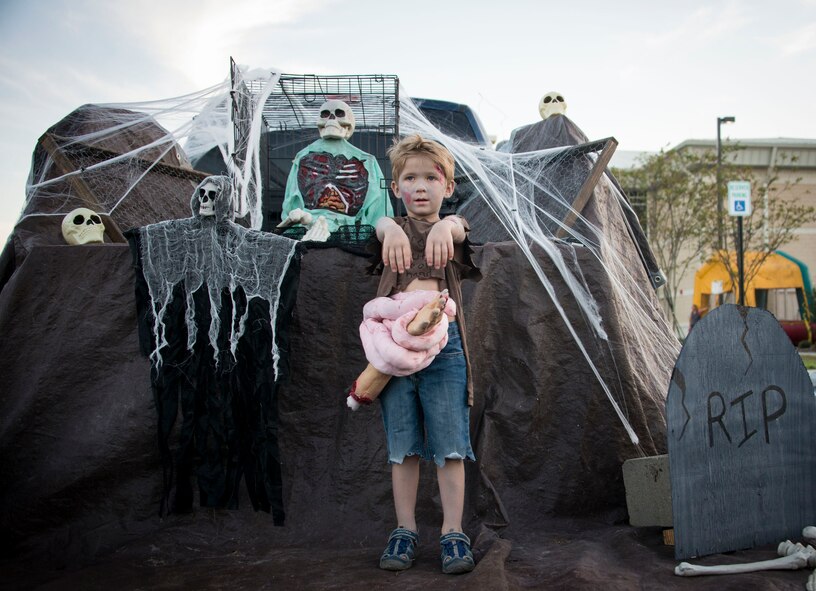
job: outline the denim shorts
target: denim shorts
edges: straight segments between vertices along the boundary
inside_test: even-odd
[[[387,439],[389,462],[401,464],[406,456],[417,455],[442,467],[447,459],[475,459],[471,446],[469,432],[469,416],[470,408],[467,403],[467,373],[460,333],[456,322],[449,322],[448,343],[428,367],[414,374],[403,377],[392,377],[380,397],[384,425]]]

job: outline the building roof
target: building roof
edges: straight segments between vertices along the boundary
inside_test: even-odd
[[[801,148],[812,149],[816,148],[816,139],[806,138],[788,138],[781,137],[777,138],[723,138],[723,143],[733,144],[737,144],[741,146],[762,147],[770,147]],[[678,149],[688,146],[716,146],[716,139],[687,139],[671,149]]]
[[[763,167],[816,168],[816,139],[799,138],[729,138],[723,140],[723,145],[740,146],[738,151],[728,155],[728,161],[741,165]],[[673,150],[688,148],[716,148],[716,139],[688,139],[673,147]]]

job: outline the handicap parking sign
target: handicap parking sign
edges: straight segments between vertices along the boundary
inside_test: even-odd
[[[751,214],[751,186],[749,181],[732,181],[728,183],[728,193],[729,215],[734,216],[747,216]]]

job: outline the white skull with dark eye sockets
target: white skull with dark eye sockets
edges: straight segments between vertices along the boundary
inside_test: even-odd
[[[62,225],[62,233],[66,242],[71,245],[79,245],[95,243],[103,243],[105,228],[100,216],[95,212],[87,208],[77,208],[66,215],[63,220]]]
[[[218,192],[218,188],[213,182],[208,182],[199,188],[199,215],[202,217],[209,217],[215,215],[215,199]]]
[[[554,91],[546,94],[542,97],[539,103],[539,112],[543,120],[553,115],[560,114],[565,114],[567,107],[565,100],[562,94]]]
[[[354,114],[349,105],[342,101],[338,100],[328,100],[321,106],[317,125],[321,138],[326,139],[349,139],[353,134],[356,122]]]

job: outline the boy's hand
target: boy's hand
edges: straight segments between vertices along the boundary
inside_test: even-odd
[[[383,231],[382,246],[382,259],[385,266],[389,266],[395,272],[403,273],[405,269],[410,268],[412,259],[409,239],[402,228],[395,224],[387,226]]]
[[[428,235],[425,252],[425,256],[427,264],[437,269],[443,268],[454,256],[454,233],[457,228],[461,228],[454,219],[446,218],[436,223],[431,229]]]

